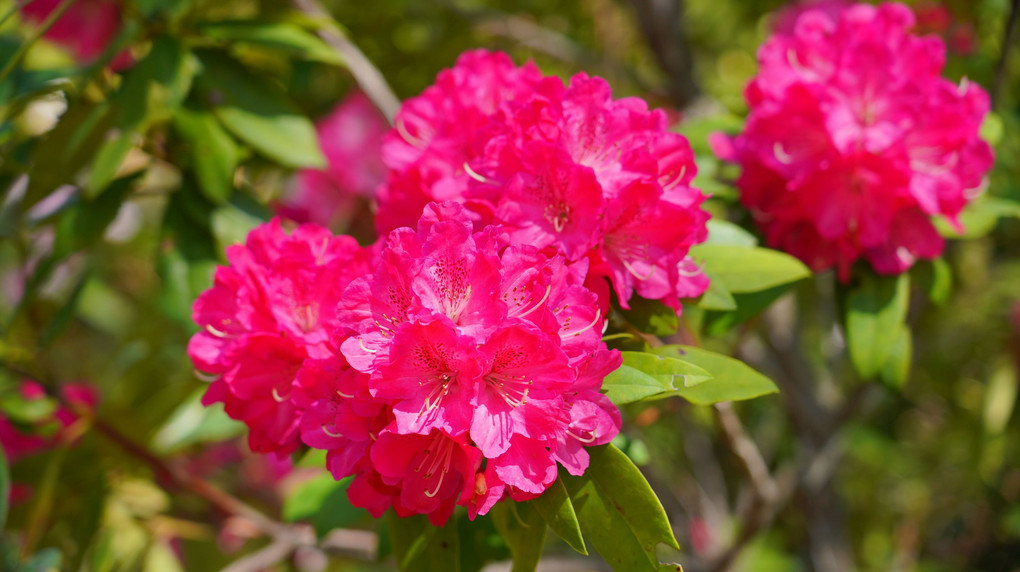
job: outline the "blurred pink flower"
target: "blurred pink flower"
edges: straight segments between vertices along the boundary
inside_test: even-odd
[[[313,222],[324,226],[333,227],[346,223],[353,213],[358,197],[373,198],[377,188],[385,179],[385,166],[382,161],[383,134],[390,128],[385,119],[364,94],[357,92],[349,96],[317,124],[319,142],[328,164],[325,170],[305,169],[297,174],[293,191],[277,208],[278,213],[298,222]]]
[[[877,7],[859,3],[834,15],[810,9],[799,16],[791,33],[776,33],[759,51],[760,71],[744,92],[751,111],[743,132],[730,141],[712,138],[717,154],[741,164],[744,170],[738,182],[742,201],[751,211],[770,245],[794,254],[818,271],[836,266],[842,280],[848,279],[851,265],[858,259],[867,260],[878,273],[896,274],[909,269],[917,258],[931,259],[940,256],[944,243],[929,219],[941,215],[955,225],[962,208],[974,197],[993,161],[991,147],[977,136],[989,107],[988,96],[980,87],[965,80],[958,86],[940,77],[946,48],[939,38],[912,36],[913,14],[903,4],[887,3]]]
[[[67,9],[46,32],[45,38],[68,49],[77,62],[84,64],[90,63],[100,56],[118,33],[122,25],[122,5],[116,0],[78,0],[70,5]],[[21,8],[22,17],[36,24],[42,23],[60,4],[62,0],[33,0]],[[116,71],[131,66],[132,58],[129,52],[125,51],[117,55],[111,65]]]

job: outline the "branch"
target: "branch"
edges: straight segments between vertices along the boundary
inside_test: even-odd
[[[632,2],[640,27],[655,58],[667,77],[667,85],[671,102],[679,109],[687,108],[700,95],[700,90],[695,80],[693,58],[687,43],[682,21],[683,9],[683,0],[633,0]]]
[[[1020,20],[1020,0],[1012,0],[1009,17],[1004,29],[1001,53],[997,66],[991,93],[992,108],[997,109],[1001,99],[1002,91],[1005,87],[1009,57],[1011,50],[1012,44],[1015,38],[1018,20]]]
[[[399,99],[395,94],[383,75],[355,44],[347,36],[331,16],[317,0],[294,0],[294,5],[299,11],[316,20],[329,24],[320,29],[319,36],[339,54],[343,57],[348,68],[361,89],[392,124],[401,104]]]

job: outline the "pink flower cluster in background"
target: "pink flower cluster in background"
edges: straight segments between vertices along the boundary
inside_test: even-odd
[[[194,336],[188,350],[197,368],[215,377],[204,402],[224,401],[228,414],[249,424],[252,450],[288,453],[302,442],[327,451],[327,466],[336,478],[357,475],[348,490],[351,501],[378,516],[392,506],[400,516],[425,513],[437,525],[445,522],[456,504],[467,506],[470,516],[484,514],[505,495],[521,501],[541,494],[557,477],[557,462],[573,474],[583,474],[589,461],[584,447],[608,443],[620,430],[620,413],[600,391],[603,378],[620,365],[620,355],[601,342],[604,320],[596,295],[583,286],[588,260],[569,263],[561,256],[511,241],[512,231],[494,224],[475,233],[470,212],[454,201],[427,205],[416,229],[396,228],[374,247],[363,249],[310,223],[286,236],[276,221],[253,231],[246,245],[229,249],[230,266],[217,269],[216,284],[195,303],[195,320],[205,329]]]
[[[46,39],[67,48],[76,61],[81,64],[91,63],[103,53],[120,30],[122,25],[122,7],[117,0],[78,0],[70,5],[66,10],[53,24],[45,34]],[[27,20],[35,24],[42,24],[60,4],[62,0],[32,0],[21,8],[21,14]],[[129,52],[125,51],[117,55],[111,65],[116,71],[131,66],[132,58]]]
[[[946,50],[940,38],[910,34],[915,18],[908,7],[894,2],[876,6],[857,4],[840,9],[804,10],[791,28],[777,33],[758,51],[760,71],[744,92],[750,111],[744,132],[733,139],[714,137],[713,146],[722,158],[739,162],[744,169],[738,183],[742,197],[771,246],[793,253],[817,271],[835,267],[844,280],[854,262],[863,258],[879,273],[894,274],[908,270],[916,260],[939,257],[944,245],[930,218],[941,215],[954,224],[965,205],[976,196],[993,159],[991,148],[977,134],[990,105],[985,90],[965,80],[958,85],[940,77]]]
[[[665,111],[650,110],[640,98],[612,99],[608,83],[580,72],[565,87],[559,78],[545,76],[531,63],[517,68],[507,55],[479,50],[462,54],[454,68],[441,72],[436,81],[419,96],[406,101],[384,143],[383,158],[390,171],[378,197],[377,229],[382,233],[414,223],[427,202],[452,200],[465,204],[478,230],[488,224],[502,224],[513,240],[564,255],[569,262],[589,261],[588,284],[608,294],[607,279],[624,308],[633,294],[660,301],[679,311],[681,298],[699,296],[707,287],[707,279],[688,255],[689,247],[706,239],[708,214],[699,207],[705,196],[689,184],[697,172],[689,144],[683,136],[668,131]]]
[[[0,445],[9,464],[13,464],[24,458],[46,451],[61,442],[71,442],[81,435],[70,431],[70,427],[78,420],[78,415],[66,406],[60,405],[53,410],[52,415],[35,421],[29,426],[19,425],[0,412]],[[64,402],[77,409],[93,410],[98,402],[98,393],[94,387],[83,383],[65,384],[61,389],[61,396]],[[48,399],[42,386],[33,381],[23,380],[18,388],[21,399],[28,401],[40,401]],[[13,482],[11,489],[11,499],[14,503],[26,500],[31,494],[31,486]]]
[[[372,199],[376,189],[385,179],[386,169],[381,156],[383,136],[389,128],[385,119],[364,94],[357,92],[344,100],[327,116],[317,123],[319,142],[328,164],[325,169],[304,169],[297,174],[293,191],[277,208],[278,213],[300,223],[311,222],[332,228],[345,226],[355,210],[358,198]]]

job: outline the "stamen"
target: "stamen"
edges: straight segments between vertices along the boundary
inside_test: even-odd
[[[793,156],[787,152],[783,146],[782,142],[778,141],[774,143],[773,152],[779,162],[788,165],[793,162]]]
[[[480,182],[485,184],[496,185],[496,182],[478,173],[471,168],[467,161],[463,162],[463,167],[466,173],[472,178]]]
[[[197,369],[193,370],[195,377],[203,381],[211,383],[219,379],[218,375],[209,374],[202,372]]]
[[[322,431],[328,436],[334,438],[341,438],[343,434],[337,433],[335,433],[329,430],[325,424],[324,423],[321,427]]]
[[[336,394],[341,397],[348,399],[353,399],[355,395],[348,395],[337,389]]]
[[[359,347],[360,345],[361,349],[368,353],[372,354],[376,354],[379,350],[372,350],[368,348],[364,345],[363,340],[360,336],[358,339]]]
[[[594,327],[598,323],[601,318],[601,308],[598,308],[596,314],[595,319],[587,326],[580,330],[572,333],[575,337]]]
[[[568,428],[567,434],[575,439],[584,443],[590,443],[594,442],[597,438],[594,431],[589,432],[591,436],[588,438],[584,438],[575,434]]]
[[[426,142],[419,138],[415,137],[408,132],[401,118],[398,117],[395,122],[395,126],[402,138],[408,143],[415,147],[423,150],[426,146]]]
[[[625,259],[623,259],[623,264],[628,271],[637,279],[643,281],[650,279],[654,274],[655,268],[653,265],[650,269],[647,274],[642,275]]]
[[[205,328],[209,333],[216,337],[221,338],[225,338],[229,337],[228,334],[217,329],[210,324],[207,324]]]
[[[517,317],[522,318],[527,316],[532,313],[540,307],[548,298],[551,292],[551,285],[547,285],[546,291],[542,299],[530,309],[518,315]]]
[[[274,387],[271,392],[273,398],[276,402],[281,403],[286,400],[290,398],[290,393],[284,396],[280,396],[276,388]]]

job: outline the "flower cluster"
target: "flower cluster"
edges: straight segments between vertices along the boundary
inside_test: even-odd
[[[589,261],[588,283],[597,289],[599,280],[609,280],[624,308],[634,293],[680,310],[680,298],[697,296],[707,288],[707,279],[687,255],[690,246],[706,239],[708,214],[699,208],[704,196],[689,184],[697,172],[689,144],[683,136],[667,131],[667,115],[636,98],[612,99],[608,82],[580,72],[565,87],[559,78],[545,76],[531,63],[517,68],[506,54],[475,51],[462,55],[454,68],[441,72],[434,85],[405,103],[395,119],[396,127],[385,138],[382,157],[390,170],[385,184],[379,189],[377,227],[381,233],[413,223],[429,201],[455,200],[466,205],[478,230],[488,224],[502,224],[513,240],[563,254],[569,262]]]
[[[588,260],[572,263],[528,245],[511,242],[511,232],[495,224],[474,233],[471,213],[458,203],[427,204],[416,229],[396,228],[373,249],[360,249],[307,224],[288,238],[276,222],[255,230],[246,244],[229,250],[231,266],[218,269],[215,286],[195,303],[195,319],[205,329],[194,336],[189,350],[198,369],[216,376],[205,402],[224,401],[228,414],[249,424],[253,450],[290,452],[300,439],[311,447],[327,450],[327,466],[336,478],[357,475],[348,490],[351,501],[378,516],[392,506],[398,515],[427,514],[436,525],[445,522],[456,504],[467,506],[470,516],[485,513],[505,495],[521,501],[539,495],[556,480],[558,462],[574,475],[583,473],[589,461],[584,447],[607,443],[620,431],[620,413],[600,391],[603,378],[620,365],[620,353],[607,350],[601,339],[604,321],[596,295],[583,286]]]
[[[901,4],[887,3],[877,7],[860,3],[843,9],[807,10],[799,15],[791,31],[777,33],[759,50],[759,73],[744,92],[750,109],[745,131],[732,140],[717,137],[712,141],[719,156],[739,162],[744,169],[738,182],[744,203],[752,212],[769,244],[798,256],[816,270],[836,267],[845,280],[853,263],[862,258],[884,275],[905,272],[918,258],[929,259],[940,256],[944,245],[930,218],[939,214],[954,224],[963,207],[974,197],[993,161],[990,147],[977,135],[990,103],[984,90],[965,80],[958,86],[940,77],[946,51],[940,38],[911,35],[912,12]]]
[[[378,186],[384,181],[386,170],[381,157],[383,136],[388,127],[385,119],[364,94],[357,92],[344,100],[327,116],[317,123],[319,143],[328,163],[325,169],[304,169],[297,174],[293,191],[277,209],[280,214],[298,222],[312,222],[328,227],[345,226],[354,212],[358,198],[372,198]]]

